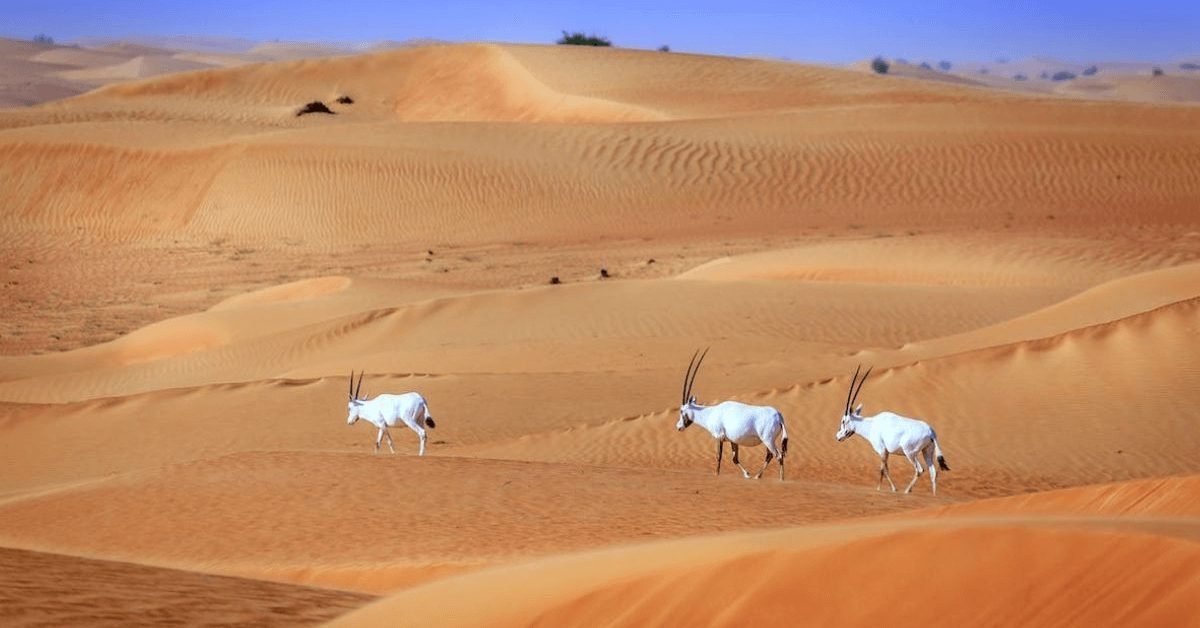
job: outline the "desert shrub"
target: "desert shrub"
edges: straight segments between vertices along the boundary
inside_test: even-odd
[[[1020,81],[1026,81],[1028,77],[1024,74],[1019,73],[1013,76],[1013,80]]]
[[[612,45],[610,40],[604,37],[593,35],[587,35],[581,32],[568,33],[567,31],[562,31],[562,37],[556,43],[562,45],[572,45],[601,46],[606,47]]]
[[[986,75],[990,72],[989,68],[985,67],[982,67],[978,69],[978,73],[982,75]]]
[[[342,95],[337,98],[336,102],[340,104],[353,104],[355,101],[350,96],[346,95]]]
[[[1072,79],[1076,78],[1076,74],[1066,71],[1060,71],[1055,73],[1051,76],[1051,80],[1056,81],[1072,80]]]
[[[1092,76],[1098,73],[1098,66],[1092,65],[1082,71],[1082,76]]]
[[[919,67],[923,69],[930,70],[932,69],[931,65],[927,62],[922,62]]]
[[[877,57],[871,62],[871,67],[873,71],[879,74],[887,74],[890,67],[888,63],[881,57]]]
[[[670,47],[667,45],[663,45],[657,48],[657,50],[661,52],[670,52]]]
[[[1160,68],[1159,67],[1155,67],[1152,71],[1152,75],[1155,76],[1160,76],[1164,75],[1164,71]]]
[[[33,42],[40,45],[54,45],[54,38],[43,33],[40,33],[32,38]]]
[[[950,61],[943,60],[938,63],[938,68],[943,71],[948,71],[953,67]]]
[[[298,110],[296,114],[297,117],[312,113],[316,113],[335,114],[335,112],[329,109],[327,105],[320,101],[313,101],[308,103]]]
[[[1200,70],[1200,63],[1186,62],[1179,64],[1180,69],[1189,71]]]

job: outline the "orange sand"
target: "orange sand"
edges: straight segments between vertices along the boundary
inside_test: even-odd
[[[1190,85],[1106,83],[1102,99],[1019,92],[923,75],[881,77],[851,69],[644,51],[471,44],[409,47],[341,57],[290,45],[239,58],[136,47],[49,50],[3,42],[14,72],[54,66],[45,88],[106,83],[74,98],[0,111],[0,290],[0,547],[20,568],[2,571],[6,605],[22,623],[96,620],[317,622],[343,614],[346,625],[739,625],[767,621],[821,625],[1193,625],[1200,584],[1200,440],[1195,438],[1200,314],[1200,109],[1175,103]],[[697,346],[712,346],[694,391],[703,402],[732,398],[779,407],[792,433],[787,482],[713,475],[713,441],[698,429],[674,431],[684,361]],[[860,398],[869,414],[888,408],[934,424],[951,467],[934,498],[924,478],[911,496],[877,492],[874,455],[863,441],[833,441],[849,377],[859,363],[876,367]],[[366,369],[365,393],[421,390],[439,423],[421,460],[412,433],[395,430],[399,455],[372,455],[373,429],[346,426],[342,394],[351,369]],[[169,569],[190,571],[185,605],[135,584]],[[65,573],[87,582],[69,605],[54,604]],[[337,115],[294,115],[309,100],[324,100]],[[92,599],[104,578],[131,585]],[[245,590],[245,606],[216,604]],[[271,588],[295,606],[270,606]],[[912,472],[893,459],[897,484]],[[742,452],[753,468],[761,447]]]

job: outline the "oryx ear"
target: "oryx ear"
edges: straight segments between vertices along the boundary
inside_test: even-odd
[[[856,415],[860,415],[863,408],[863,404],[861,402],[854,410],[854,414]]]
[[[696,398],[693,396],[692,395],[689,399],[689,403],[694,405],[695,403],[696,405]]]

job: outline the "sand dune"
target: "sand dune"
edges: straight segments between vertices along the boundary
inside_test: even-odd
[[[557,562],[457,578],[411,590],[351,614],[331,625],[493,625],[740,625],[790,618],[827,625],[928,625],[930,614],[955,625],[1004,625],[1015,624],[1188,625],[1195,617],[1190,600],[1196,593],[1197,543],[1127,531],[1120,534],[1076,528],[961,525],[904,531],[818,548],[798,532],[790,544],[716,542],[708,547],[682,546]],[[898,573],[884,579],[889,586],[863,587],[892,565],[911,565],[920,575],[918,588]],[[733,592],[727,596],[712,595],[713,590]]]
[[[59,75],[78,82],[100,85],[115,81],[121,81],[151,77],[158,75],[209,68],[210,64],[178,58],[173,55],[140,55],[112,65],[75,70],[63,71]]]
[[[942,621],[960,625],[1073,625],[1077,623],[1187,625],[1196,615],[1187,600],[1196,593],[1200,526],[1194,518],[1172,529],[1143,519],[1101,519],[1058,522],[1012,516],[1003,519],[957,518],[928,523],[912,520],[820,526],[659,543],[545,560],[460,576],[408,590],[344,617],[332,625],[420,625],[435,620],[442,625],[741,625],[792,616],[819,624],[862,625],[883,622],[901,625],[927,625],[931,611]],[[913,579],[895,565],[910,565],[920,573],[914,595]],[[1185,491],[1188,499],[1195,502],[1195,479]],[[1096,490],[1068,491],[1082,497]],[[731,591],[731,595],[713,595],[712,591]],[[882,578],[888,586],[870,586]]]
[[[1191,103],[1200,102],[1200,76],[1177,75],[1165,76],[1125,75],[1126,76],[1083,78],[1065,83],[1055,89],[1060,93],[1072,95],[1085,95],[1090,98],[1111,98],[1119,100],[1134,101]]]
[[[807,483],[753,484],[731,478],[714,485],[709,476],[488,460],[371,456],[362,449],[373,436],[342,426],[342,440],[357,443],[357,452],[250,453],[209,459],[124,475],[109,480],[4,500],[0,537],[6,546],[251,577],[262,577],[383,593],[451,571],[471,571],[518,557],[544,555],[607,544],[710,533],[728,528],[766,528],[850,516],[886,513],[938,502],[927,498],[862,501],[868,490]],[[127,512],[146,501],[165,506],[131,520]],[[722,506],[729,499],[741,504],[736,516]],[[271,519],[289,522],[282,527],[260,525]],[[221,503],[219,519],[207,510]],[[82,516],[88,520],[86,528],[72,524]],[[619,515],[611,511],[613,504],[626,504]]]
[[[78,625],[99,626],[127,626],[135,616],[138,625],[226,625],[237,623],[290,626],[320,623],[371,600],[371,596],[362,594],[152,568],[133,564],[81,559],[75,557],[0,548],[0,581],[5,585],[0,593],[0,606],[6,626]]]
[[[857,230],[892,235],[916,222],[956,227],[1073,229],[1083,224],[1119,228],[1129,216],[1115,209],[1136,203],[1146,225],[1172,225],[1196,198],[1195,142],[1181,141],[1196,127],[1194,110],[1123,105],[1102,109],[1074,103],[1027,102],[1021,107],[1006,106],[1014,96],[969,89],[894,81],[811,66],[666,55],[661,60],[629,51],[568,51],[564,64],[542,47],[432,46],[371,54],[169,75],[161,79],[120,83],[83,96],[71,106],[0,118],[7,178],[16,182],[4,198],[28,227],[63,232],[76,225],[105,239],[139,239],[179,231],[195,239],[230,234],[256,245],[305,237],[345,243],[379,237],[426,247],[452,228],[459,242],[531,241],[624,237],[625,224],[637,224],[645,237],[668,238],[720,230],[735,238],[769,230]],[[583,85],[564,70],[589,62],[601,79],[615,73],[662,89]],[[296,108],[313,99],[332,101],[341,94],[356,97],[355,105],[335,105],[336,116],[296,118]],[[93,130],[97,142],[81,145],[78,134],[50,141],[40,127],[65,122]],[[81,200],[53,183],[69,173],[95,208],[84,216],[71,210]],[[701,71],[717,98],[689,99],[684,83]],[[191,145],[170,130],[173,115],[196,123]],[[165,175],[159,164],[169,161],[190,177],[184,182]],[[1137,127],[1136,132],[1094,133],[1097,124]],[[1129,157],[1098,170],[1091,165],[1112,153]],[[118,178],[102,165],[115,160],[124,164]],[[933,135],[922,130],[949,127],[959,132]],[[280,233],[279,211],[292,217]],[[119,132],[137,122],[141,134]],[[141,192],[129,199],[133,181]]]
[[[1168,101],[1184,76],[1140,83],[1103,70],[1086,97],[996,89],[995,79],[881,76],[845,68],[631,50],[485,44],[384,47],[360,56],[290,44],[257,48],[218,42],[189,53],[153,43],[70,50],[3,41],[10,75],[48,77],[33,89],[112,82],[62,101],[0,112],[0,291],[0,545],[16,566],[0,575],[24,622],[119,621],[134,616],[185,622],[317,622],[370,601],[313,586],[390,596],[343,618],[347,624],[738,624],[794,618],[830,626],[873,623],[1187,625],[1196,585],[1198,443],[1193,435],[1200,311],[1200,109]],[[730,398],[779,407],[791,433],[785,480],[744,481],[728,459],[716,477],[713,439],[696,427],[677,432],[680,377],[693,350],[712,347],[693,391],[702,402]],[[934,498],[925,479],[910,496],[876,491],[877,459],[865,442],[833,440],[850,376],[859,363],[875,367],[859,401],[930,421],[951,464]],[[393,429],[400,453],[373,455],[374,428],[346,423],[345,392],[351,370],[365,371],[364,393],[422,391],[437,422],[424,459],[410,430]],[[139,583],[172,577],[180,569],[178,599],[146,594]],[[82,583],[56,607],[58,573]],[[762,465],[762,447],[740,452],[747,468]],[[296,116],[313,99],[336,113]],[[897,483],[911,477],[903,459],[891,461]]]
[[[54,70],[70,67],[62,65],[49,65],[40,61],[41,57],[58,49],[49,49],[45,46],[29,42],[0,38],[0,109],[23,107],[42,102],[66,98],[86,91],[87,87],[53,76]]]

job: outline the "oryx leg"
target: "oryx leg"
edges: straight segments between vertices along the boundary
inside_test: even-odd
[[[717,440],[717,455],[716,474],[719,475],[722,462],[724,440]]]
[[[760,479],[765,470],[771,461],[776,455],[771,444],[764,442],[766,446],[767,450],[762,468],[754,476],[755,479]]]
[[[731,442],[731,447],[733,455],[733,461],[739,468],[742,471],[744,478],[748,479],[751,477],[748,471],[744,468],[740,462],[739,453],[739,445],[735,442]]]
[[[415,431],[416,431],[419,437],[420,443],[418,456],[424,456],[426,447],[427,438],[426,431],[422,428],[418,427]]]
[[[933,446],[929,445],[922,451],[926,466],[929,470],[931,478],[932,494],[936,496],[938,468],[936,464],[934,463]]]
[[[780,480],[783,481],[784,479],[784,464],[785,454],[782,448],[779,453],[778,460],[780,475]]]
[[[389,430],[386,428],[384,428],[384,435],[386,436],[389,448],[392,454],[396,454],[394,447],[394,442]]]
[[[377,437],[375,443],[375,453],[377,454],[379,451],[383,436],[385,431],[383,427],[379,427]]]
[[[912,489],[922,474],[924,470],[918,457],[919,452],[914,452],[910,453],[906,451],[905,455],[910,462],[914,467],[914,475],[912,479],[905,489],[905,494],[911,493]]]
[[[879,481],[877,485],[877,491],[881,489],[883,479],[887,479],[891,488],[892,492],[896,492],[896,487],[892,481],[888,467],[888,462],[889,452],[885,451],[881,453],[881,459]]]

